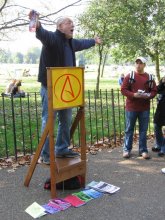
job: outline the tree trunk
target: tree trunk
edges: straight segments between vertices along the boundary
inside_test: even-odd
[[[99,87],[100,81],[101,67],[101,63],[99,58],[98,72],[96,86],[96,98],[99,98]]]
[[[98,72],[96,86],[96,98],[99,98],[99,85],[100,81],[101,69],[102,57],[102,53],[103,49],[102,51],[102,46],[99,45],[99,57]]]
[[[160,81],[160,70],[159,57],[159,53],[157,49],[155,55],[156,69],[156,76],[158,81]]]
[[[105,64],[106,62],[108,52],[108,50],[105,54],[103,61],[102,69],[101,74],[101,79],[103,77]]]

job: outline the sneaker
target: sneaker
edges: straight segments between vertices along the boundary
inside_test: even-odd
[[[164,173],[165,175],[165,168],[163,168],[161,169],[162,173]]]
[[[130,153],[128,152],[123,152],[123,158],[127,158],[126,159],[130,158]]]
[[[56,153],[56,157],[59,158],[70,158],[79,157],[80,156],[79,153],[75,152],[71,150],[66,151],[68,152],[60,153]]]
[[[153,148],[152,146],[152,151],[155,152],[160,152],[160,148],[154,146]]]
[[[40,156],[38,160],[38,164],[39,164],[43,163],[43,158]]]
[[[50,158],[48,158],[42,157],[42,162],[47,165],[50,165]]]
[[[160,157],[164,157],[165,155],[165,153],[161,152],[159,152],[158,155]]]
[[[146,152],[144,152],[140,155],[144,158],[142,159],[150,159],[150,157],[148,153]]]

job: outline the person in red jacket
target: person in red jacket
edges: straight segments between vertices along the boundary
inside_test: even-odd
[[[145,72],[146,60],[144,57],[139,57],[135,60],[135,64],[134,79],[130,80],[130,74],[127,75],[124,80],[121,89],[121,93],[128,98],[126,98],[126,122],[125,135],[123,149],[123,157],[126,158],[130,158],[131,154],[133,139],[133,135],[136,122],[138,118],[139,126],[139,154],[145,159],[149,159],[150,157],[148,153],[147,144],[147,132],[149,120],[150,110],[150,100],[156,96],[157,92],[156,84],[154,80],[151,82],[149,74]]]

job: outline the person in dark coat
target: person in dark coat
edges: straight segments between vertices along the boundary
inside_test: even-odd
[[[165,75],[160,81],[158,86],[157,87],[157,91],[159,95],[158,96],[158,102],[156,110],[154,117],[154,128],[155,136],[156,146],[155,146],[151,149],[154,151],[161,151],[158,154],[158,156],[165,156],[165,137],[164,137],[162,129],[165,124]]]
[[[47,81],[47,67],[76,67],[76,59],[75,52],[90,48],[102,42],[99,36],[91,39],[77,39],[73,38],[74,26],[73,20],[68,17],[62,17],[57,20],[56,25],[56,30],[52,32],[45,29],[43,27],[39,20],[38,16],[36,27],[36,38],[41,41],[42,45],[39,68],[38,80],[41,84],[41,89],[40,91],[42,103],[42,119],[41,132],[43,133],[47,123],[48,119],[48,104]],[[54,111],[54,116],[58,115],[58,128],[56,141],[55,148],[55,156],[61,158],[70,158],[80,156],[78,153],[69,148],[70,146],[70,130],[72,118],[72,108],[65,109]],[[50,164],[49,143],[49,138],[47,137],[44,144],[41,154],[41,158],[42,162],[46,164]],[[29,14],[29,18],[32,19],[33,9]]]

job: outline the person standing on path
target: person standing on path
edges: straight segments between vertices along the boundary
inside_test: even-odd
[[[128,98],[126,98],[126,124],[124,141],[123,150],[123,158],[130,158],[131,154],[135,124],[138,118],[139,126],[139,154],[145,159],[149,159],[150,157],[148,153],[147,144],[147,132],[149,120],[150,110],[150,100],[154,98],[155,97],[157,93],[156,84],[154,80],[150,81],[150,75],[145,72],[146,60],[144,57],[138,57],[135,61],[135,70],[133,73],[134,77],[132,78],[129,73],[125,78],[121,87],[121,93]]]
[[[158,87],[157,85],[158,98],[157,97],[158,101],[156,111],[154,115],[154,125],[155,137],[156,147],[155,145],[152,149],[152,151],[161,151],[159,152],[158,152],[158,156],[162,157],[165,156],[165,138],[162,129],[164,125],[165,127],[165,75],[160,81]]]
[[[74,25],[72,20],[68,17],[62,17],[57,20],[55,32],[49,31],[43,28],[39,20],[39,15],[40,14],[36,13],[37,18],[36,29],[36,38],[40,40],[42,44],[42,51],[41,51],[39,68],[38,81],[41,82],[41,92],[40,90],[42,102],[42,125],[41,132],[43,132],[47,122],[48,118],[48,105],[47,82],[47,72],[46,67],[72,67],[76,66],[75,52],[90,48],[97,44],[101,44],[101,40],[98,36],[93,39],[73,39]],[[71,146],[70,145],[70,129],[72,117],[72,110],[70,107],[69,109],[57,110],[54,114],[58,116],[58,129],[55,147],[55,153],[56,157],[64,158],[65,157],[76,157],[80,155],[67,147]],[[42,161],[46,164],[50,164],[49,145],[49,138],[47,137],[41,153],[41,157]],[[29,19],[33,19],[32,18],[34,11],[33,9],[29,14]]]

